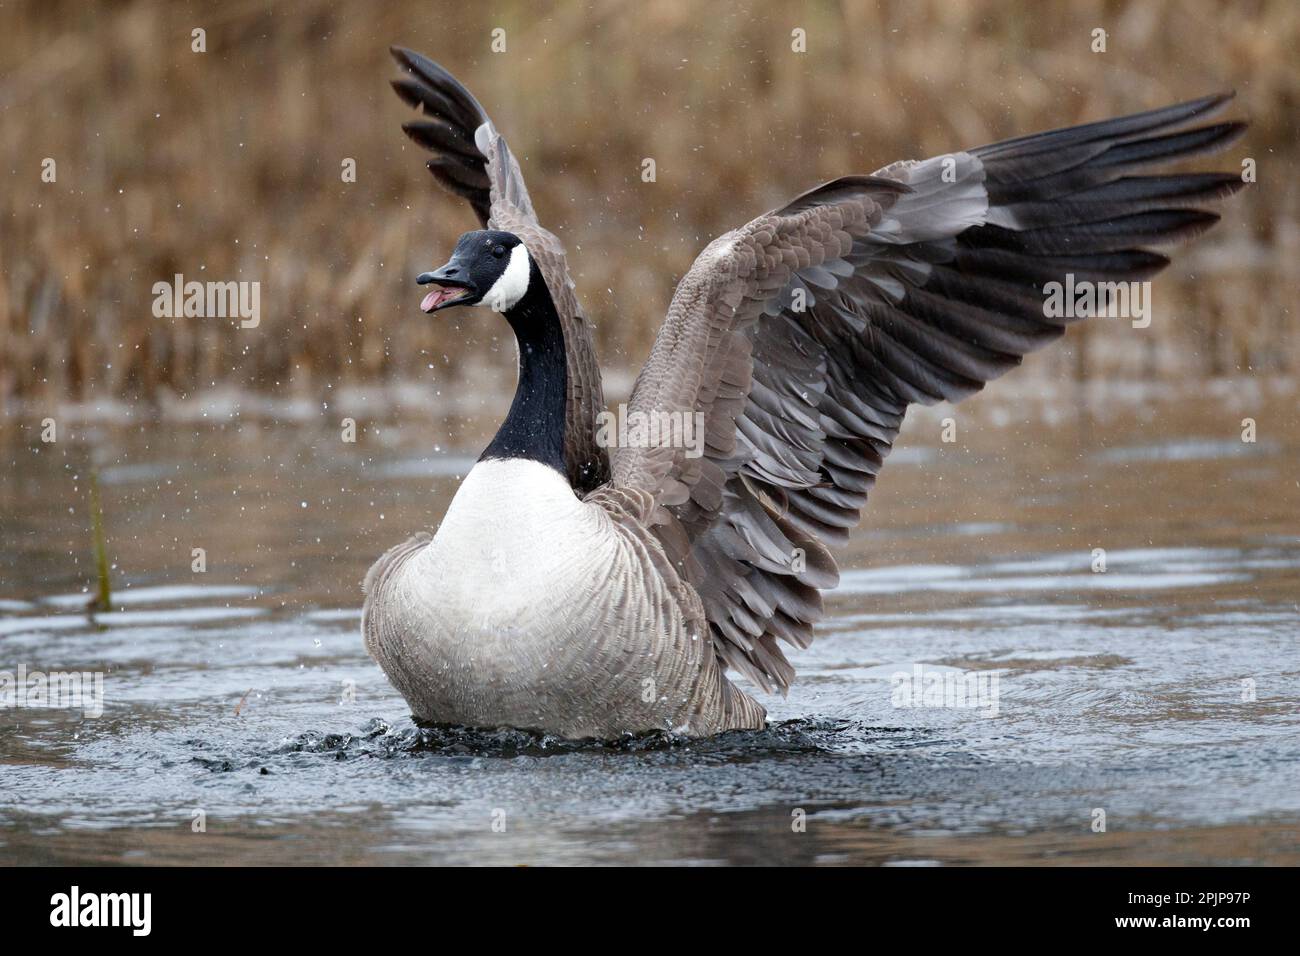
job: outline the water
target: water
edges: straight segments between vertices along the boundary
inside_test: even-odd
[[[926,444],[938,418],[918,417],[876,491],[815,645],[792,656],[801,676],[787,699],[768,697],[769,729],[694,742],[654,735],[605,745],[413,725],[402,700],[364,653],[358,633],[359,583],[371,559],[411,531],[437,522],[481,433],[458,435],[456,453],[431,453],[443,424],[388,426],[350,446],[320,426],[261,423],[85,429],[50,447],[12,430],[0,434],[0,669],[104,671],[103,716],[49,709],[0,710],[0,862],[25,863],[978,863],[1300,863],[1300,451],[1292,396],[1261,406],[1259,442],[1238,441],[1238,412],[1213,401],[1091,421],[1030,422],[1017,407],[964,423],[956,445]],[[99,455],[117,610],[87,619],[90,561],[85,476],[90,455]],[[966,707],[895,707],[895,691],[918,664],[922,674],[978,679],[987,696]],[[193,573],[194,548],[203,548],[207,572]],[[1094,572],[1095,548],[1105,549],[1105,573]]]

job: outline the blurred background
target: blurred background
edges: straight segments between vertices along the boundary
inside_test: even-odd
[[[477,225],[467,205],[439,191],[399,126],[413,114],[390,91],[389,44],[409,45],[444,63],[478,96],[518,154],[542,221],[565,240],[585,308],[595,322],[611,401],[623,395],[648,349],[677,279],[709,240],[822,180],[1035,131],[1145,109],[1227,88],[1239,91],[1232,114],[1252,121],[1248,137],[1199,168],[1239,169],[1244,157],[1257,160],[1259,183],[1225,206],[1222,225],[1181,254],[1156,284],[1153,326],[1138,337],[1124,322],[1086,322],[1016,375],[1020,384],[1103,380],[1182,381],[1225,376],[1293,376],[1300,358],[1294,315],[1300,254],[1295,174],[1300,6],[1289,0],[1042,4],[839,1],[701,6],[677,0],[565,3],[188,3],[33,0],[0,8],[0,167],[8,177],[0,205],[0,417],[53,413],[135,420],[161,413],[312,414],[324,401],[364,403],[371,416],[463,399],[464,384],[514,380],[507,328],[475,313],[429,319],[419,313],[414,274],[442,262],[458,234]],[[254,330],[220,318],[154,318],[152,284],[178,273],[188,280],[260,281],[262,323]],[[806,30],[807,53],[791,52],[791,30]],[[490,53],[491,30],[505,29],[506,52]],[[191,30],[206,30],[206,53],[191,52]],[[656,160],[657,182],[641,182],[642,159]],[[43,159],[57,161],[57,182],[41,182]],[[1091,52],[1095,28],[1107,30],[1106,53]],[[356,160],[356,182],[341,181],[341,163]]]
[[[0,860],[22,862],[1015,862],[1295,864],[1300,803],[1300,572],[1297,110],[1300,7],[1294,0],[1079,2],[536,3],[0,0],[0,666],[107,673],[105,716],[0,709]],[[505,322],[474,309],[423,316],[415,275],[441,263],[474,213],[439,190],[399,126],[414,115],[391,91],[390,43],[413,47],[446,64],[483,102],[519,157],[541,220],[565,241],[584,307],[595,323],[610,403],[627,395],[679,278],[708,241],[825,179],[1235,88],[1247,137],[1195,168],[1236,170],[1253,158],[1259,181],[1220,207],[1224,219],[1154,282],[1152,326],[1094,319],[966,403],[912,411],[857,531],[837,557],[846,573],[788,699],[763,694],[772,734],[612,759],[607,751],[556,753],[422,736],[359,640],[360,583],[374,558],[418,529],[433,529],[511,400],[516,350]],[[889,675],[916,665],[1002,675],[1005,710],[995,722],[967,710],[894,708]],[[260,325],[241,329],[237,318],[154,318],[153,286],[180,273],[189,281],[260,282]],[[810,831],[791,840],[790,807],[809,807]],[[486,830],[494,807],[510,809],[510,837]],[[1111,834],[1091,832],[1093,807],[1115,814]],[[190,833],[194,806],[208,808],[210,835]]]

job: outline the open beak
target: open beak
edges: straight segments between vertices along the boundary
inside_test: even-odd
[[[426,313],[431,313],[471,297],[476,290],[473,283],[462,277],[467,271],[454,259],[437,270],[420,274],[417,278],[417,283],[423,285],[432,283],[438,286],[426,294],[419,308]]]

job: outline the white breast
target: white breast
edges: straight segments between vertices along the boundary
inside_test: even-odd
[[[518,626],[531,619],[544,620],[548,610],[561,596],[568,577],[588,574],[593,551],[612,544],[602,532],[599,511],[577,499],[566,479],[551,467],[530,460],[510,459],[480,461],[465,478],[431,544],[417,559],[431,573],[422,579],[439,592],[437,603],[454,616],[465,616],[476,631],[489,633],[497,626]]]

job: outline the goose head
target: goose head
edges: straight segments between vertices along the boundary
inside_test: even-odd
[[[508,232],[496,230],[480,230],[462,234],[449,261],[438,269],[420,274],[417,278],[419,285],[433,284],[437,287],[424,296],[420,308],[427,313],[454,306],[467,305],[481,305],[500,313],[510,312],[528,293],[532,270],[530,254],[518,236]]]

